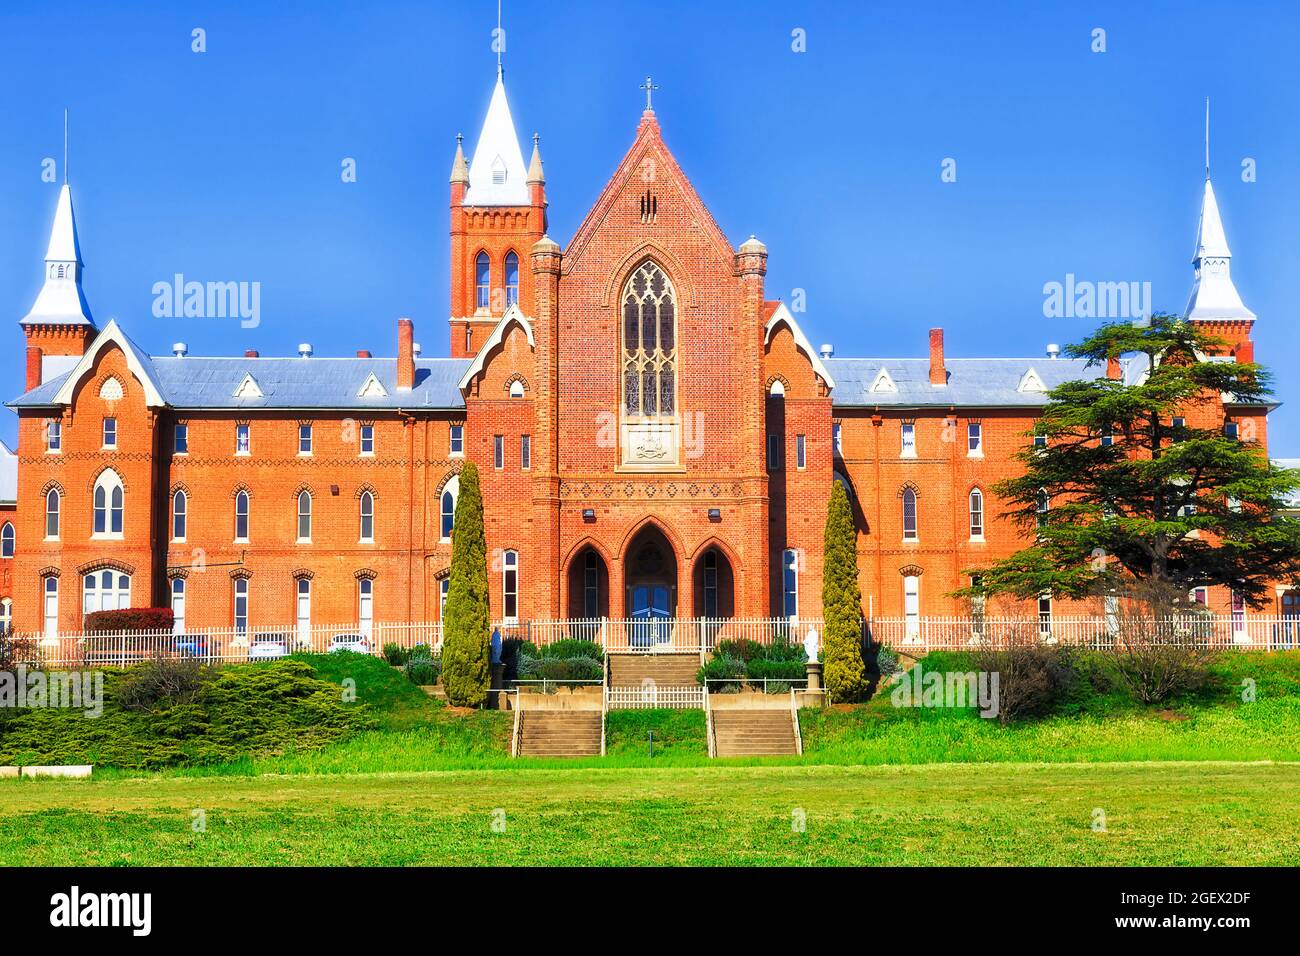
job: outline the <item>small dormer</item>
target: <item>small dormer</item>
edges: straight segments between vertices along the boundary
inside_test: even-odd
[[[886,369],[882,367],[874,380],[868,390],[869,392],[876,393],[880,392],[893,393],[897,392],[897,386]]]
[[[265,397],[263,392],[251,373],[246,373],[241,381],[232,394],[234,398],[241,399],[259,399]]]
[[[1047,389],[1043,381],[1035,369],[1031,367],[1025,371],[1018,384],[1017,389],[1020,392],[1046,392]]]

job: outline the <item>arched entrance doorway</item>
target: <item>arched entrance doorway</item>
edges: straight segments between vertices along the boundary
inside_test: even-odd
[[[648,525],[639,532],[628,546],[625,556],[624,579],[626,584],[625,605],[627,617],[640,622],[631,635],[634,644],[645,645],[665,643],[671,638],[667,621],[675,616],[677,608],[677,562],[675,552],[663,532],[655,525]]]
[[[568,617],[573,620],[590,620],[609,616],[609,572],[604,558],[594,547],[586,546],[577,552],[570,562],[568,572]]]
[[[711,546],[702,552],[696,560],[693,570],[694,617],[715,620],[731,618],[734,614],[734,573],[728,558],[720,548]]]

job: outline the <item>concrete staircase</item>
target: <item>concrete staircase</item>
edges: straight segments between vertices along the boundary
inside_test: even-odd
[[[654,654],[609,654],[609,686],[614,687],[643,687],[648,680],[661,687],[699,687],[695,676],[701,665],[699,653],[658,653]]]
[[[714,755],[718,757],[798,754],[800,749],[791,708],[757,708],[711,709],[709,730],[714,744]]]
[[[538,709],[518,712],[517,755],[558,757],[579,756],[600,756],[602,749],[602,713],[598,710],[552,710]]]

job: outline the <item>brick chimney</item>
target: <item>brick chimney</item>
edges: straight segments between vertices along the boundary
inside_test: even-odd
[[[398,332],[399,336],[397,366],[397,389],[410,391],[413,387],[415,374],[413,344],[413,322],[407,318],[399,318],[398,323]]]
[[[356,351],[356,358],[365,358],[367,359],[372,357],[370,350],[366,349],[361,349]]]
[[[1235,352],[1235,358],[1238,363],[1245,364],[1253,363],[1255,361],[1254,354],[1254,342],[1248,340],[1238,343]]]
[[[250,349],[245,351],[244,356],[247,358],[258,358],[260,353],[256,350]]]
[[[1118,380],[1122,378],[1122,368],[1120,360],[1117,356],[1109,356],[1107,360],[1106,375],[1107,379]]]
[[[43,351],[38,346],[28,346],[26,352],[26,391],[30,391],[41,384]]]
[[[944,341],[942,328],[934,328],[929,331],[929,355],[930,359],[929,374],[929,382],[935,386],[947,386],[947,374],[944,359]]]

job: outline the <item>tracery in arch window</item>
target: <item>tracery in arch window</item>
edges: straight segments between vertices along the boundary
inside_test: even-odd
[[[651,418],[673,417],[676,413],[676,359],[675,294],[671,282],[656,263],[647,260],[634,272],[626,285],[623,296],[623,396],[625,413],[630,417]]]

